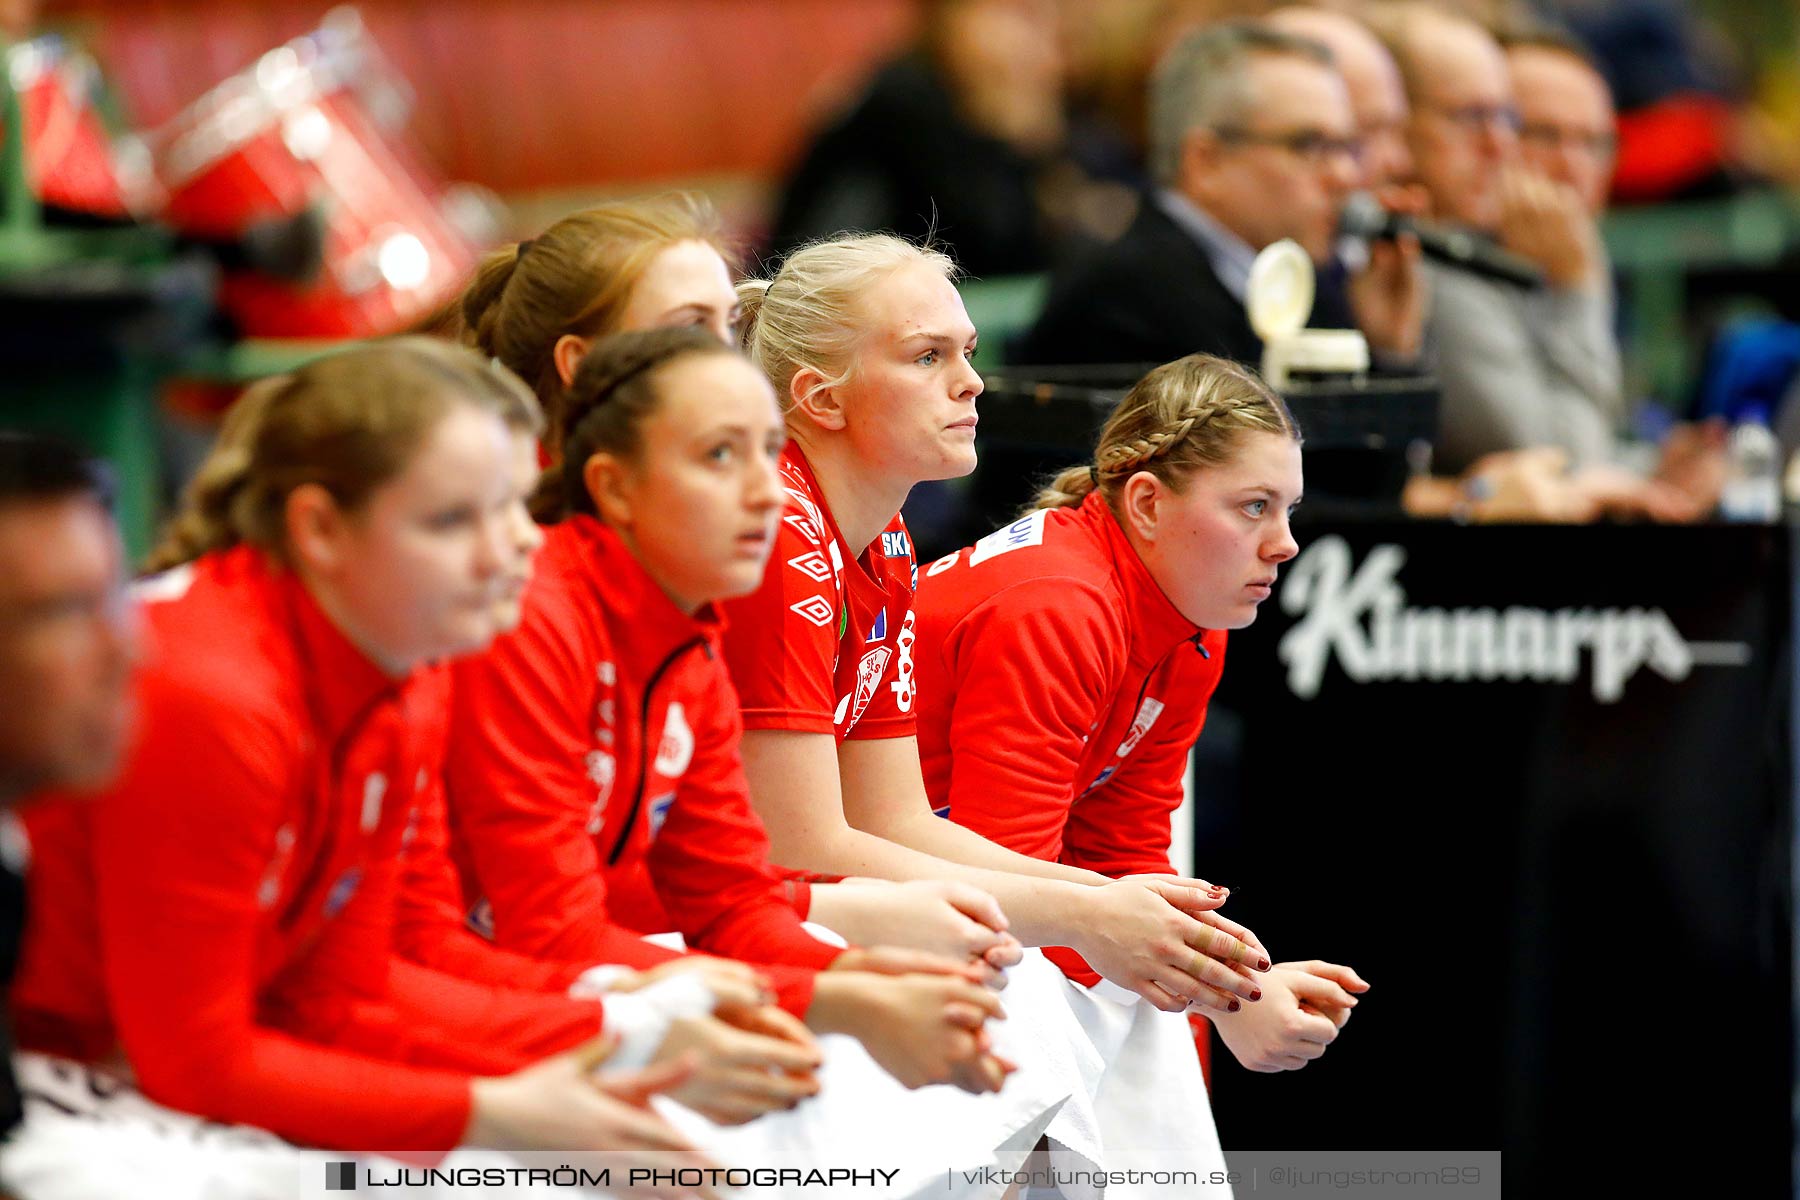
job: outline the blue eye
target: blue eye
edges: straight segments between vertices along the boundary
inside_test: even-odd
[[[726,463],[733,457],[734,451],[729,442],[712,447],[708,452],[707,456],[710,461],[717,463]]]
[[[1266,510],[1268,502],[1265,500],[1257,500],[1247,503],[1244,507],[1245,511],[1250,515],[1254,517],[1259,517],[1263,515]]]
[[[937,364],[939,352],[935,349],[926,351],[915,360],[918,364],[930,366]]]

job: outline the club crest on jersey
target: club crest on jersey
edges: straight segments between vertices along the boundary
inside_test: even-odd
[[[856,687],[853,696],[849,698],[850,704],[848,727],[853,727],[860,719],[875,694],[892,654],[891,648],[881,645],[871,650],[863,656],[858,665]],[[843,721],[844,705],[840,703],[837,715],[839,722]]]
[[[683,706],[678,702],[672,702],[668,709],[657,755],[653,765],[656,772],[671,779],[679,779],[685,772],[691,762],[695,747],[694,735],[686,720]]]
[[[1134,750],[1144,736],[1149,732],[1165,709],[1165,705],[1155,698],[1146,696],[1142,702],[1126,737],[1120,745],[1116,753],[1117,757],[1124,758]]]
[[[865,640],[865,644],[880,643],[886,639],[887,633],[886,611],[885,608],[878,612],[870,633]]]

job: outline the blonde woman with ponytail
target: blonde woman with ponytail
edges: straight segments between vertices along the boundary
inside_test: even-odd
[[[1215,914],[1225,895],[1202,881],[1173,878],[1167,868],[1123,880],[1017,851],[934,814],[921,774],[915,725],[920,710],[951,698],[927,693],[919,675],[912,595],[918,577],[900,507],[912,485],[972,471],[980,380],[969,363],[977,338],[953,284],[954,266],[943,254],[878,234],[817,244],[795,252],[772,279],[743,283],[745,345],[781,398],[791,440],[781,465],[787,505],[769,572],[757,593],[728,605],[727,658],[743,703],[745,757],[754,801],[770,833],[774,859],[789,867],[893,879],[953,880],[979,888],[999,900],[1007,930],[1027,946],[1072,947],[1120,994],[1177,1014],[1193,1004],[1222,1010],[1256,1002],[1267,955],[1249,931]],[[1078,1002],[1042,955],[1021,961],[1008,992],[1015,1022],[1048,994],[1051,1009],[1065,1016]],[[1099,1141],[1074,1103],[1050,1131],[1063,1145],[1102,1158]],[[1097,1098],[1104,1073],[1092,1047],[1083,1046],[1078,1100]],[[1207,1119],[1195,1146],[1217,1150]]]
[[[1249,371],[1217,357],[1194,355],[1155,369],[1127,394],[1101,432],[1092,463],[1062,472],[1021,519],[924,569],[917,598],[916,672],[922,700],[917,728],[926,786],[936,811],[1015,850],[1110,876],[1170,873],[1170,815],[1181,802],[1186,761],[1223,665],[1227,630],[1250,625],[1284,563],[1297,552],[1288,519],[1302,491],[1300,432],[1282,402]],[[1259,978],[1262,1000],[1243,1009],[1205,1011],[1241,1064],[1257,1072],[1297,1069],[1323,1054],[1367,986],[1351,968],[1312,961],[1279,963]],[[1140,1148],[1155,1148],[1159,1105],[1142,1106],[1128,1102],[1101,1106],[1109,1147],[1128,1136]],[[1156,1050],[1158,1040],[1120,1027],[1113,1071],[1129,1073]],[[1093,979],[1073,957],[1061,959],[1077,979]]]

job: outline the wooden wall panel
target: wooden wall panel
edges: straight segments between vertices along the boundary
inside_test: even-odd
[[[906,40],[914,19],[915,0],[415,0],[367,0],[360,8],[375,38],[419,94],[414,130],[433,159],[450,175],[514,194],[720,175],[777,178],[821,109],[852,90],[873,64]],[[312,0],[55,0],[46,6],[46,23],[70,29],[93,50],[137,121],[147,126],[167,120],[212,85],[282,42],[315,26],[329,5]]]

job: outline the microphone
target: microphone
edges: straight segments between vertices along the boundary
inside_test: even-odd
[[[1417,239],[1424,256],[1496,281],[1530,289],[1542,288],[1545,281],[1543,271],[1530,260],[1502,248],[1482,236],[1389,211],[1368,192],[1351,193],[1341,209],[1339,227],[1341,234],[1373,240],[1393,240],[1403,234],[1411,234]]]

